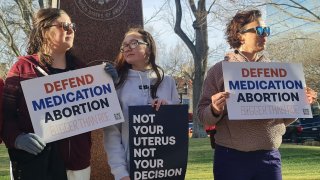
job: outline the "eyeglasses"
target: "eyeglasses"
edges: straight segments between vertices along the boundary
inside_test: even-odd
[[[142,41],[136,40],[132,40],[130,43],[126,44],[122,44],[122,46],[120,48],[120,52],[123,53],[125,49],[126,48],[130,47],[128,48],[133,49],[135,48],[139,45],[141,44],[148,45],[148,43]]]
[[[61,22],[59,24],[55,24],[48,26],[47,25],[47,29],[49,27],[55,26],[64,28],[63,29],[63,30],[68,32],[69,31],[72,29],[74,31],[76,31],[76,25],[75,23]]]
[[[256,27],[240,31],[241,35],[242,34],[249,32],[254,32],[259,36],[264,36],[268,37],[269,36],[271,32],[270,31],[270,27],[266,27],[258,26]]]

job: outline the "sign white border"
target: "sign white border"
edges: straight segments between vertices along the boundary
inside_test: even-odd
[[[21,82],[21,84],[35,133],[41,137],[46,142],[50,142],[87,132],[114,124],[123,122],[124,120],[122,112],[114,85],[112,79],[104,70],[104,64],[95,66],[37,78],[24,81]],[[76,81],[77,77],[81,78],[88,77],[87,81]],[[56,86],[53,91],[52,86]]]
[[[268,63],[264,62],[222,62],[225,91],[230,92],[230,96],[227,100],[228,115],[230,120],[253,119],[287,118],[308,118],[312,117],[312,113],[311,108],[307,101],[304,88],[306,87],[302,64],[294,63],[280,63],[272,62]],[[292,89],[288,88],[292,83],[290,82],[300,82],[303,87],[302,89],[295,85]],[[273,75],[272,77],[270,69],[278,71],[278,76]],[[271,88],[265,89],[258,88],[261,81],[264,87],[267,86]],[[248,81],[252,82],[250,87]],[[272,88],[273,84],[277,88]],[[298,99],[293,97],[295,94]],[[281,83],[273,83],[277,81]],[[289,86],[285,86],[287,82]],[[281,70],[284,75],[281,75]]]

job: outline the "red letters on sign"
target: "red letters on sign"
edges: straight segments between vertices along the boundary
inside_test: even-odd
[[[47,93],[51,93],[55,91],[59,91],[64,90],[68,88],[74,88],[76,87],[85,85],[93,83],[94,79],[92,75],[90,74],[86,74],[88,75],[85,75],[77,77],[73,77],[56,81],[50,83],[46,83],[44,84],[44,88],[46,92]]]
[[[242,68],[241,73],[242,73],[242,77],[286,77],[287,75],[287,71],[285,69],[281,68]]]

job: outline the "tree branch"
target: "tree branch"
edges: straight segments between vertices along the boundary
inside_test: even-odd
[[[31,23],[32,19],[32,15],[33,13],[31,9],[31,3],[33,2],[25,2],[25,0],[15,0],[15,1],[19,8],[20,12],[21,15],[24,21],[21,25],[22,28],[25,33],[25,34],[29,34],[31,30],[32,26]]]
[[[307,12],[315,17],[319,20],[320,20],[320,16],[319,16],[315,14],[311,11],[305,7],[301,5],[302,4],[295,2],[297,1],[291,0],[290,0],[291,2],[299,6],[300,8],[301,9]]]
[[[1,28],[1,34],[5,37],[8,42],[8,44],[13,52],[14,52],[15,55],[18,56],[20,55],[20,53],[18,49],[13,40],[13,35],[11,33],[11,31],[10,31],[8,26],[4,19],[2,14],[0,14],[0,19],[7,33],[5,33]]]
[[[41,9],[44,8],[44,4],[43,0],[38,0],[39,5]]]
[[[285,6],[295,8],[301,9],[297,6],[294,6],[289,4],[281,3],[275,3],[269,2],[271,3],[263,3],[259,5],[257,5],[257,7],[262,6],[270,5],[281,6]]]
[[[191,40],[188,37],[184,32],[181,27],[182,11],[180,0],[175,0],[176,8],[176,22],[174,28],[175,33],[182,39],[189,49],[193,55],[196,55],[195,47]]]
[[[158,15],[164,8],[164,7],[168,2],[168,0],[166,0],[158,10],[157,10],[152,14],[150,18],[145,20],[144,25],[148,24],[149,23],[154,21],[154,20]]]
[[[296,5],[292,5],[284,3],[275,3],[269,2],[271,3],[264,3],[257,6],[261,6],[269,5],[278,6],[284,6],[293,8],[298,9],[305,11],[310,14],[318,20],[320,20],[320,16],[319,16],[311,11],[311,10],[303,6],[299,3],[293,0],[288,0],[295,4]],[[291,16],[296,18],[303,19],[313,22],[317,22],[317,21],[309,19],[310,18],[305,18],[297,16],[295,16],[291,15]],[[285,10],[281,9],[284,11],[289,14],[291,14]]]
[[[208,15],[211,11],[211,9],[216,2],[216,0],[214,0],[209,7],[208,12],[207,10]]]
[[[191,9],[194,16],[195,17],[196,17],[197,11],[194,1],[195,0],[189,0],[189,4]]]

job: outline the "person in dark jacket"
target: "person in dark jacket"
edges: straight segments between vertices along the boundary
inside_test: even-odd
[[[18,57],[17,61],[11,68],[5,81],[3,101],[5,115],[4,116],[2,138],[8,149],[10,159],[12,163],[12,167],[14,179],[35,180],[63,180],[65,179],[90,180],[90,159],[91,137],[90,132],[74,136],[47,144],[38,136],[34,132],[25,99],[26,94],[23,94],[20,83],[22,81],[52,74],[61,73],[83,67],[80,61],[75,58],[70,51],[72,47],[75,33],[75,26],[66,12],[60,9],[50,8],[39,10],[34,17],[33,28],[30,34],[27,50],[29,55]]]
[[[2,103],[2,98],[3,90],[4,82],[2,78],[0,78],[0,145],[2,142],[1,136],[2,128],[3,118]]]

